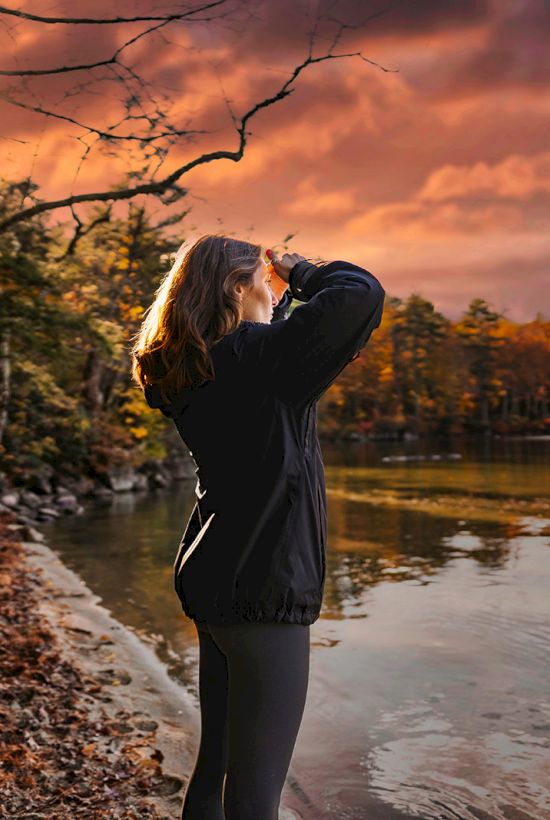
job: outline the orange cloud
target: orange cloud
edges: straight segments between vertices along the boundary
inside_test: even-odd
[[[345,230],[351,234],[378,235],[391,236],[392,240],[406,242],[413,240],[439,242],[446,242],[452,236],[483,235],[495,232],[499,233],[517,229],[523,226],[524,220],[521,209],[513,205],[497,203],[470,205],[462,207],[456,203],[434,204],[412,201],[385,205],[373,208],[363,215],[352,219],[345,225]]]
[[[357,204],[355,194],[352,189],[323,191],[318,188],[318,178],[311,175],[299,183],[289,199],[282,207],[283,212],[293,216],[300,216],[306,212],[313,217],[321,215],[339,215],[353,211]]]
[[[420,200],[435,202],[450,199],[492,194],[498,197],[508,197],[525,200],[538,192],[550,193],[550,151],[530,157],[514,154],[509,156],[501,162],[493,165],[480,161],[471,166],[460,166],[449,164],[437,169],[431,173],[416,197]]]

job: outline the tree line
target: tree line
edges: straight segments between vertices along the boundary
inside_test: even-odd
[[[121,217],[98,209],[89,224],[69,244],[62,226],[49,227],[40,214],[20,222],[0,235],[0,454],[3,471],[11,475],[25,474],[47,463],[62,473],[100,475],[115,466],[136,466],[151,458],[163,458],[174,443],[172,422],[148,407],[139,388],[130,379],[130,339],[137,331],[162,276],[167,271],[183,238],[169,224],[153,225],[144,206],[133,201]],[[518,433],[543,433],[550,428],[548,403],[550,324],[540,313],[533,321],[520,325],[493,311],[483,298],[475,298],[458,321],[450,321],[419,294],[413,293],[406,300],[387,295],[383,320],[363,352],[347,366],[319,402],[318,433],[334,438],[355,433],[391,438],[405,434]],[[0,216],[11,213],[21,197],[21,184],[3,183]]]

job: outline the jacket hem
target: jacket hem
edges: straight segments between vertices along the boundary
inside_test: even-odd
[[[195,612],[185,602],[181,602],[184,613],[192,620],[199,622],[207,622],[215,625],[234,624],[250,622],[288,623],[306,625],[311,625],[319,618],[321,606],[315,604],[301,605],[293,604],[291,608],[263,606],[234,602],[230,610],[222,612],[218,609],[206,610],[200,613]]]

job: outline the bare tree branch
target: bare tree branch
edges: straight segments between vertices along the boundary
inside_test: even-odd
[[[9,15],[28,20],[48,24],[67,24],[76,25],[83,24],[87,25],[92,24],[96,25],[107,24],[116,24],[137,22],[164,21],[168,21],[182,18],[180,13],[170,15],[152,16],[118,17],[103,19],[105,18],[77,18],[55,17],[46,17],[0,6],[0,14]],[[192,14],[196,10],[187,13]]]
[[[162,180],[146,182],[133,187],[101,192],[70,195],[64,199],[46,202],[39,202],[12,215],[0,222],[0,231],[38,214],[82,202],[107,201],[111,202],[131,199],[142,194],[165,195],[164,202],[170,204],[186,195],[187,191],[176,184],[180,178],[197,166],[222,159],[227,159],[237,162],[242,159],[249,134],[246,129],[249,122],[258,112],[289,96],[294,90],[291,86],[302,72],[311,65],[333,59],[339,59],[357,56],[364,61],[379,68],[385,72],[395,72],[400,69],[389,69],[367,58],[360,52],[337,54],[330,53],[319,57],[312,57],[311,50],[306,59],[294,69],[291,75],[276,94],[257,103],[245,113],[236,129],[239,136],[239,148],[233,151],[221,150],[205,153],[178,168]]]
[[[53,261],[62,261],[67,257],[73,254],[77,244],[80,239],[92,231],[98,225],[110,221],[112,206],[108,204],[107,208],[94,219],[86,225],[82,222],[72,205],[71,206],[71,211],[76,224],[76,229],[64,253],[56,257]]]
[[[356,24],[351,24],[345,23],[340,20],[327,15],[320,15],[319,19],[323,19],[328,21],[337,23],[338,27],[327,53],[331,54],[333,49],[336,47],[346,29],[357,29],[362,27],[378,17],[388,13],[391,9],[387,8],[387,9],[380,10],[368,15],[364,20]]]
[[[161,139],[179,137],[191,135],[216,133],[212,131],[197,129],[181,129],[169,128],[165,131],[150,135],[123,134],[119,135],[110,130],[119,127],[121,123],[131,119],[133,120],[142,119],[148,120],[151,127],[157,123],[151,121],[147,115],[125,117],[119,122],[111,126],[105,131],[90,125],[83,124],[71,117],[45,109],[39,106],[33,106],[15,99],[4,93],[0,93],[0,98],[12,105],[28,111],[67,122],[76,126],[91,134],[96,134],[99,138],[109,141],[121,140],[134,141],[144,144],[154,142]]]
[[[121,53],[131,45],[149,34],[159,30],[173,21],[186,19],[190,22],[200,22],[200,18],[190,17],[200,11],[205,11],[227,3],[227,0],[212,0],[212,2],[187,12],[164,17],[155,25],[149,27],[131,38],[119,47],[110,58],[92,63],[70,66],[61,66],[49,69],[32,69],[0,70],[0,76],[21,77],[54,75],[86,70],[116,64]],[[1,6],[0,11],[6,11]],[[95,23],[101,22],[98,19]],[[22,12],[20,16],[25,16]]]

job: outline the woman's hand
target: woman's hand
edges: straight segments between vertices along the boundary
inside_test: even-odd
[[[297,253],[285,253],[280,260],[275,250],[267,249],[266,253],[272,264],[275,274],[286,283],[288,284],[290,271],[297,262],[305,260],[305,257]]]

